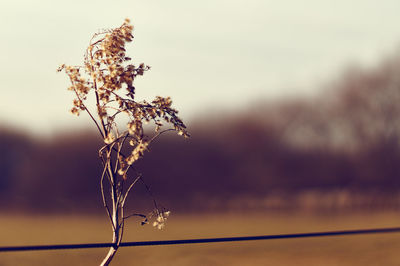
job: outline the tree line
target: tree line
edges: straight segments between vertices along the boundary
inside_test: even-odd
[[[396,195],[400,187],[400,151],[399,147],[400,85],[400,58],[391,58],[373,68],[363,69],[359,67],[347,70],[341,77],[325,87],[319,95],[305,99],[296,98],[277,101],[261,101],[241,113],[207,114],[191,121],[189,129],[193,137],[188,141],[171,134],[153,145],[145,158],[138,161],[136,166],[158,201],[172,208],[195,210],[232,199],[251,198],[257,200],[272,194],[292,195],[307,191],[338,191],[342,190],[369,195]],[[0,133],[0,193],[2,208],[23,207],[44,210],[102,210],[98,203],[101,199],[99,192],[99,161],[94,153],[102,143],[96,133],[89,131],[64,134],[48,139],[37,139],[16,130],[1,128]],[[139,208],[145,208],[150,196],[148,188],[139,185],[132,195]]]

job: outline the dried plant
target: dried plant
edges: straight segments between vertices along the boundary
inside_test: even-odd
[[[101,265],[107,265],[111,262],[119,247],[123,236],[125,220],[132,216],[139,216],[143,218],[142,224],[148,223],[151,218],[155,219],[153,226],[162,230],[169,213],[166,209],[160,209],[155,202],[155,209],[150,215],[136,214],[126,215],[125,210],[128,195],[132,189],[139,181],[143,182],[142,175],[132,168],[135,162],[141,158],[154,140],[162,134],[168,131],[175,131],[185,137],[190,137],[182,120],[177,116],[178,111],[171,107],[172,102],[170,97],[165,98],[157,96],[152,102],[136,101],[134,82],[135,78],[143,74],[151,68],[143,63],[138,66],[128,63],[132,60],[126,54],[125,45],[133,39],[132,31],[133,27],[127,18],[120,27],[108,30],[103,30],[93,35],[85,54],[83,66],[70,66],[62,65],[57,71],[65,71],[72,83],[69,88],[76,96],[73,102],[72,113],[78,115],[83,111],[87,113],[96,126],[104,141],[104,146],[99,149],[99,154],[103,167],[102,175],[100,179],[102,199],[112,227],[113,236],[112,241],[113,245]],[[152,121],[155,129],[151,134],[144,131],[144,125]],[[94,110],[89,109],[94,106]]]

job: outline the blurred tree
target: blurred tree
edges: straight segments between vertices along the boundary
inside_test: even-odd
[[[10,196],[13,187],[16,183],[16,176],[18,176],[19,169],[25,164],[33,150],[33,144],[31,139],[27,136],[19,131],[10,129],[0,128],[0,174],[0,193],[1,197],[5,199]]]
[[[352,143],[354,143],[358,149],[368,149],[368,146],[381,145],[398,146],[400,134],[400,104],[400,59],[396,58],[382,64],[379,68],[368,71],[354,70],[347,74],[338,89],[338,98],[337,105],[333,107],[337,110],[337,119],[341,121],[344,127],[346,128]]]

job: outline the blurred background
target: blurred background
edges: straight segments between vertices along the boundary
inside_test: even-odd
[[[397,207],[400,202],[397,192],[400,187],[399,141],[400,58],[399,54],[400,28],[395,27],[400,21],[395,11],[400,5],[394,1],[354,1],[350,4],[346,1],[308,1],[309,9],[302,4],[289,1],[274,2],[253,0],[248,2],[206,1],[196,3],[184,1],[152,2],[124,1],[111,5],[106,2],[87,3],[23,2],[25,8],[21,9],[20,2],[3,2],[1,10],[1,75],[0,186],[2,207],[22,207],[43,209],[74,209],[87,207],[89,211],[99,205],[98,180],[101,166],[96,154],[101,143],[94,126],[86,115],[77,118],[69,113],[73,96],[67,89],[69,79],[55,70],[62,63],[74,65],[81,64],[84,51],[92,34],[102,28],[117,27],[127,17],[133,19],[135,39],[127,48],[135,63],[145,62],[154,68],[136,80],[137,98],[151,100],[157,95],[170,96],[193,136],[187,141],[173,135],[159,139],[138,166],[154,192],[170,208],[188,210],[225,209],[318,207],[347,208],[372,206]],[[137,188],[137,202],[145,198],[145,192]]]
[[[69,113],[73,96],[67,89],[69,82],[65,74],[55,73],[59,64],[80,65],[91,35],[100,29],[118,27],[126,17],[133,21],[135,39],[127,49],[134,62],[149,64],[152,69],[136,80],[137,98],[151,100],[157,95],[171,96],[192,136],[188,141],[173,134],[158,139],[137,166],[159,202],[167,208],[182,215],[208,213],[297,213],[297,218],[317,213],[325,215],[359,212],[370,218],[376,213],[397,211],[400,206],[400,146],[400,52],[399,2],[368,0],[341,1],[315,0],[300,1],[179,1],[45,1],[26,1],[0,2],[0,27],[1,31],[0,54],[1,99],[0,108],[0,211],[15,213],[95,214],[103,212],[99,187],[101,165],[96,154],[101,142],[90,119],[84,114],[77,118]],[[151,200],[145,188],[138,186],[131,196],[131,209],[137,212],[151,210]],[[379,216],[378,222],[396,221],[399,216]]]

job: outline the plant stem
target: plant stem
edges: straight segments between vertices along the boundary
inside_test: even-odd
[[[113,234],[112,242],[113,246],[109,250],[106,256],[100,265],[103,266],[109,265],[116,253],[118,249],[121,242],[122,232],[123,228],[120,222],[120,218],[122,210],[121,209],[122,207],[118,196],[117,187],[117,181],[113,170],[113,166],[111,162],[111,158],[110,154],[111,152],[111,148],[108,149],[105,168],[107,168],[107,171],[110,178],[110,194],[112,205],[112,209],[111,222]]]
[[[117,251],[118,247],[111,247],[107,255],[101,263],[100,265],[103,266],[108,266],[112,260]]]

